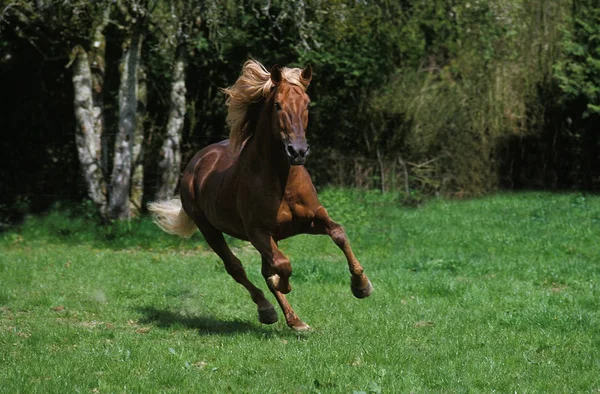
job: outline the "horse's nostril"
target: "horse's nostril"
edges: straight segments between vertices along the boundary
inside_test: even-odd
[[[292,158],[294,158],[298,156],[298,154],[292,145],[288,145],[287,148],[287,150],[289,154]]]

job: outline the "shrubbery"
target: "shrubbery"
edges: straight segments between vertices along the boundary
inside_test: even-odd
[[[224,98],[218,89],[233,83],[248,56],[266,63],[295,66],[311,63],[315,74],[309,93],[314,103],[308,134],[314,149],[308,164],[316,183],[400,191],[408,195],[442,194],[455,196],[478,195],[501,188],[599,189],[600,177],[593,169],[600,168],[598,132],[600,85],[599,7],[591,0],[518,0],[350,1],[332,0],[190,2],[193,15],[171,13],[180,3],[123,0],[119,4],[144,6],[148,11],[142,51],[143,70],[147,76],[147,103],[143,118],[145,133],[145,199],[151,198],[154,192],[158,153],[163,139],[169,104],[168,93],[175,50],[168,38],[177,36],[188,50],[187,81],[187,108],[182,143],[183,164],[198,148],[226,137]],[[9,213],[18,201],[19,209],[44,208],[57,199],[81,199],[84,194],[74,142],[74,121],[69,48],[89,38],[94,9],[75,2],[37,2],[3,1],[0,82],[7,120],[3,124],[0,208]],[[117,127],[119,65],[125,20],[115,20],[106,27],[106,78],[103,90],[107,139],[112,144]],[[185,15],[187,30],[177,31],[172,15]]]

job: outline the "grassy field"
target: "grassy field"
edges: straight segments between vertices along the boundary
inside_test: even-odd
[[[293,263],[292,292],[288,298],[300,317],[313,327],[313,331],[302,335],[288,329],[280,313],[280,322],[269,326],[258,324],[255,307],[245,290],[228,276],[215,254],[211,253],[199,235],[187,241],[159,232],[148,219],[106,228],[61,209],[44,217],[29,218],[20,229],[0,234],[0,393],[144,393],[149,392],[320,393],[479,392],[600,392],[600,197],[571,194],[535,193],[500,195],[469,201],[432,201],[419,208],[403,208],[393,195],[327,189],[320,196],[333,218],[345,225],[354,249],[376,289],[371,297],[360,301],[351,296],[347,267],[342,254],[327,237],[300,236],[280,244]],[[232,244],[254,283],[266,291],[256,251],[237,240]]]

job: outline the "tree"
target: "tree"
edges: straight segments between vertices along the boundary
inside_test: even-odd
[[[75,137],[79,160],[87,193],[104,219],[124,219],[130,217],[130,193],[132,169],[136,164],[133,159],[134,150],[140,156],[143,138],[135,138],[138,114],[137,106],[138,100],[141,49],[148,15],[148,2],[133,0],[115,2],[107,0],[88,2],[69,1],[63,2],[49,2],[39,1],[34,3],[15,0],[4,9],[14,15],[12,22],[23,30],[32,44],[56,36],[61,37],[62,50],[69,53],[70,60],[68,64],[72,69],[72,77],[76,126]],[[120,19],[118,24],[125,34],[120,69],[119,108],[119,123],[113,151],[107,146],[104,99],[105,91],[106,44],[105,29],[115,16]],[[112,169],[109,174],[109,160],[112,156]]]
[[[97,2],[84,5],[85,9],[71,8],[73,18],[78,19],[78,15],[86,15],[91,17],[92,24],[90,36],[82,40],[81,44],[75,45],[71,52],[73,67],[74,111],[77,122],[75,138],[79,158],[88,195],[104,218],[107,214],[107,187],[105,179],[105,175],[108,171],[107,153],[103,152],[104,116],[103,94],[104,86],[106,41],[104,30],[109,22],[111,7],[110,2]],[[78,20],[77,25],[85,25],[87,21]]]
[[[135,164],[133,159],[134,143],[138,144],[135,150],[141,151],[141,140],[134,137],[137,129],[139,80],[142,44],[146,29],[145,25],[148,19],[147,1],[131,1],[117,3],[123,17],[126,30],[121,63],[119,68],[120,74],[119,101],[119,125],[114,147],[112,173],[110,178],[108,218],[113,219],[127,219],[131,216],[130,195],[132,170]]]
[[[168,48],[174,48],[173,61],[171,75],[169,113],[164,136],[159,154],[157,184],[157,188],[154,199],[164,200],[173,196],[179,180],[181,164],[181,143],[186,111],[186,85],[185,81],[188,55],[194,34],[200,13],[199,5],[194,2],[178,1],[170,4],[170,8],[163,19],[166,35],[162,45]]]
[[[107,190],[105,175],[108,169],[102,147],[104,128],[103,99],[106,41],[104,35],[104,30],[108,23],[111,9],[111,1],[83,2],[64,2],[38,1],[34,2],[13,0],[3,9],[3,22],[20,33],[18,34],[36,48],[48,47],[71,58],[67,66],[72,66],[72,81],[74,93],[74,111],[76,122],[75,141],[84,181],[88,195],[103,216],[107,213]]]

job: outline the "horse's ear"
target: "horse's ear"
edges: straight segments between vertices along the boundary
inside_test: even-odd
[[[309,63],[302,71],[301,75],[302,79],[306,82],[307,86],[309,84],[312,78],[312,67]]]
[[[274,86],[278,86],[281,83],[282,79],[282,74],[281,69],[276,63],[271,69],[270,71],[271,79],[274,85]]]

